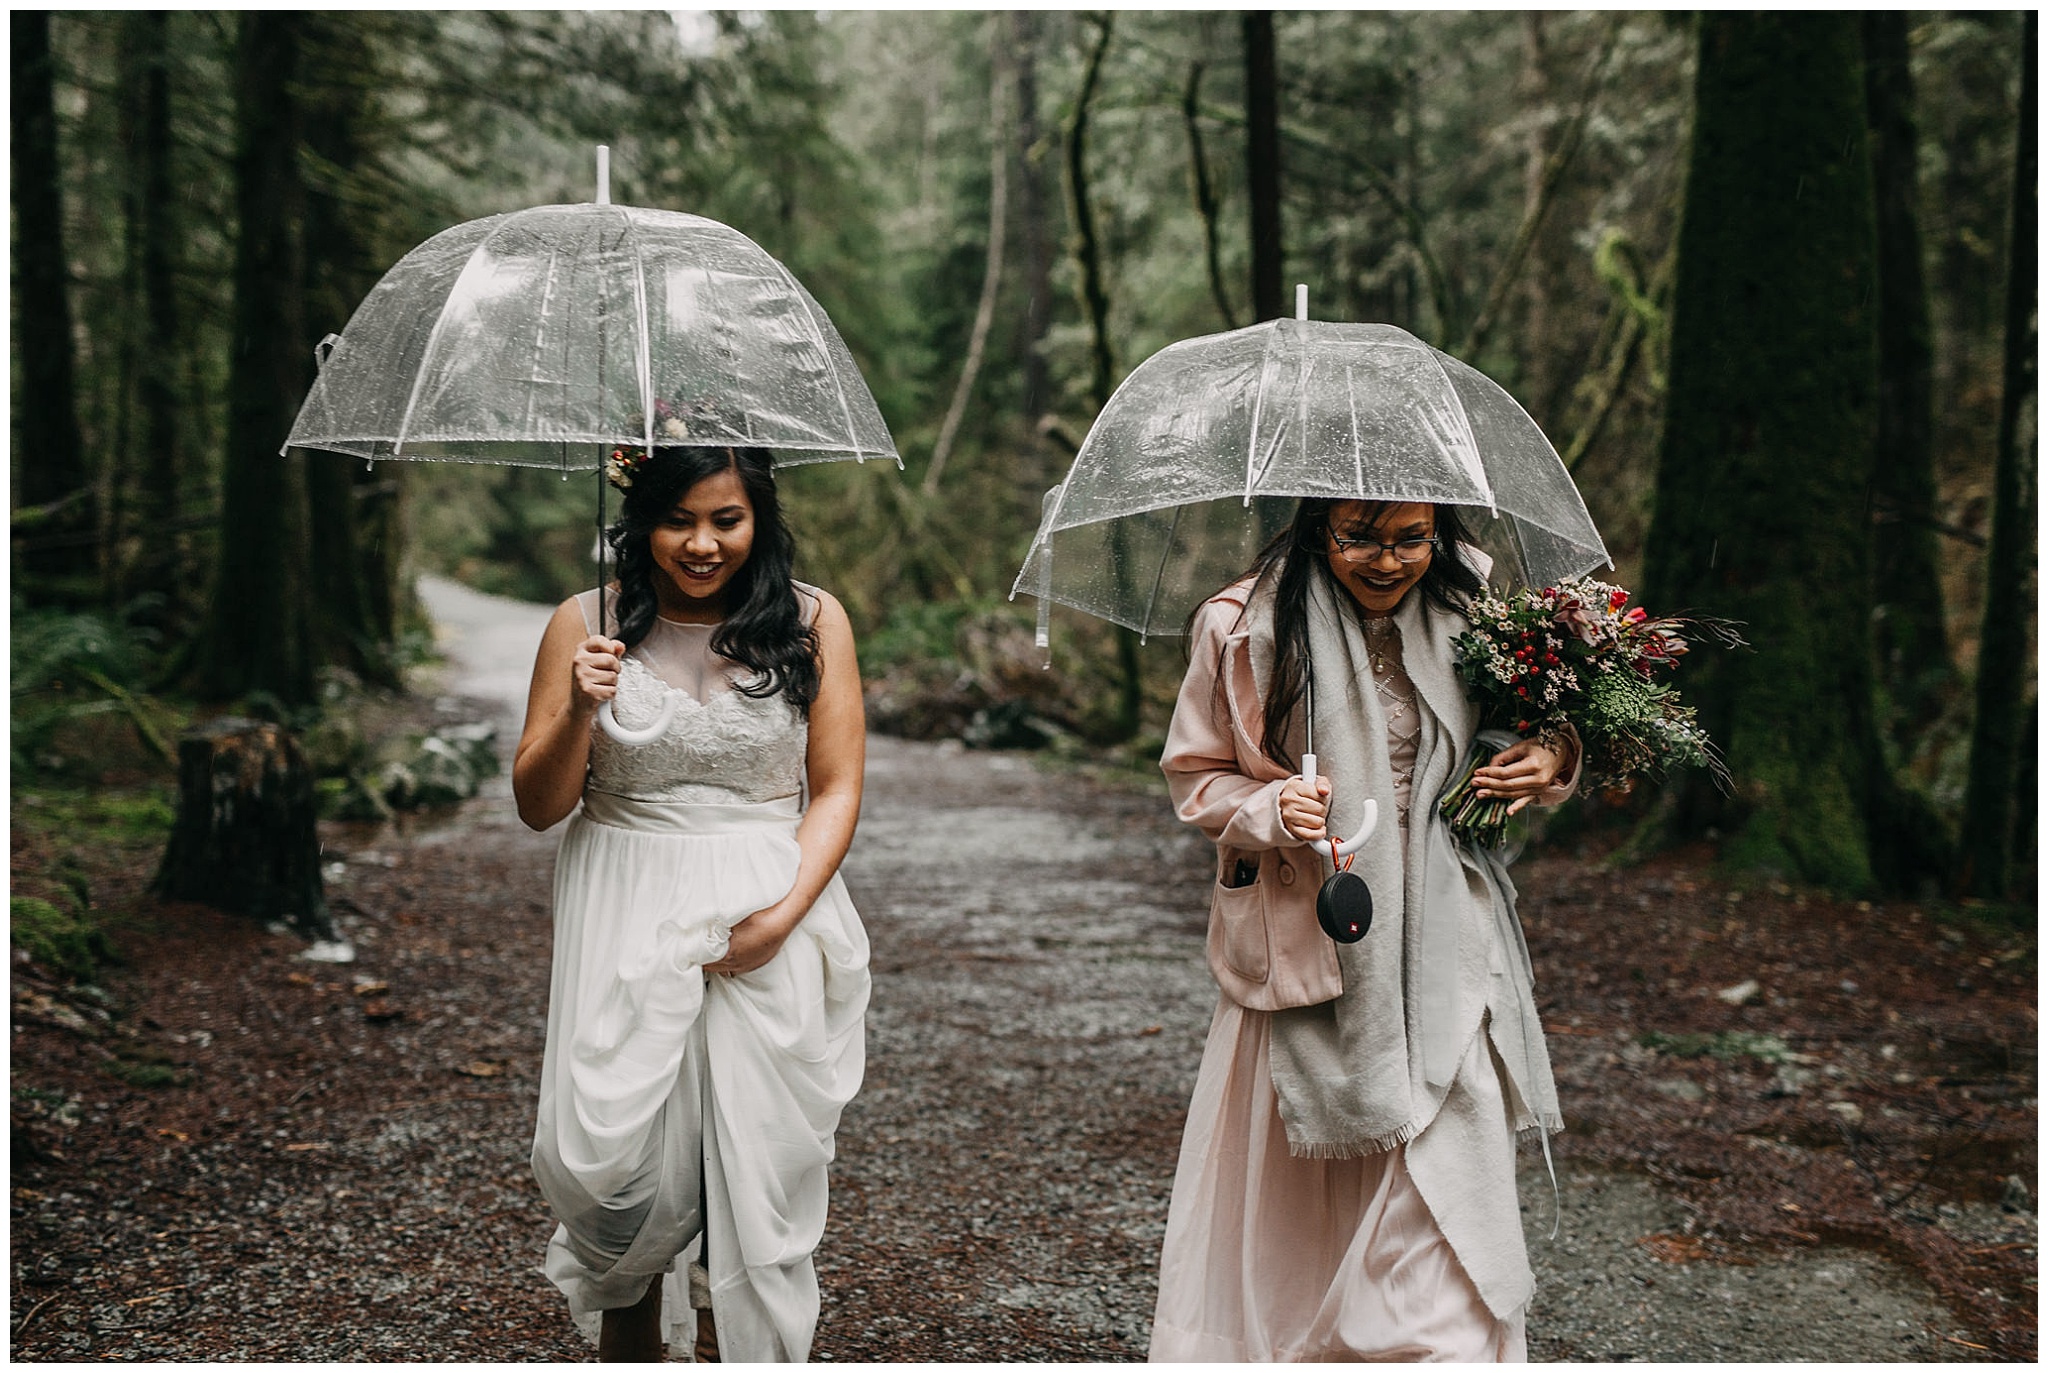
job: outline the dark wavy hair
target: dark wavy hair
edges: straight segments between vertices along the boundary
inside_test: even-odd
[[[711,650],[753,671],[754,680],[737,683],[734,688],[756,698],[782,693],[806,718],[821,686],[816,631],[805,623],[791,577],[795,541],[781,513],[772,454],[764,449],[656,446],[625,492],[621,517],[605,532],[616,559],[618,587],[616,610],[617,637],[630,648],[652,630],[659,609],[649,537],[695,484],[727,470],[736,473],[753,508],[754,536],[750,556],[728,585],[728,613],[710,640]]]
[[[1312,577],[1330,578],[1327,556],[1330,511],[1337,502],[1319,497],[1300,500],[1293,521],[1263,548],[1245,575],[1255,575],[1254,597],[1270,578],[1274,583],[1276,661],[1263,711],[1264,753],[1281,767],[1293,768],[1297,761],[1285,755],[1285,729],[1302,698],[1307,657],[1307,606]],[[1455,506],[1435,505],[1437,551],[1414,591],[1442,609],[1461,610],[1485,583],[1460,550],[1471,541]],[[1371,529],[1396,501],[1366,501],[1363,527]]]

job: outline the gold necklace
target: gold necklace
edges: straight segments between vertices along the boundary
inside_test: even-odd
[[[1385,674],[1388,670],[1388,654],[1396,639],[1397,628],[1391,617],[1381,618],[1363,618],[1362,623],[1371,669],[1376,676]]]

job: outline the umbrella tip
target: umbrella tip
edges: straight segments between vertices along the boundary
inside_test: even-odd
[[[611,205],[610,185],[609,150],[608,145],[596,145],[596,205]]]
[[[1297,283],[1295,290],[1296,320],[1304,322],[1308,320],[1308,286],[1304,283]]]

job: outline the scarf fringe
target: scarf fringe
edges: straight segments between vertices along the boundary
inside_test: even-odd
[[[1362,1141],[1325,1141],[1298,1143],[1290,1138],[1288,1145],[1290,1155],[1297,1158],[1332,1160],[1363,1158],[1390,1151],[1411,1141],[1422,1132],[1426,1122],[1406,1125],[1389,1134]]]
[[[1427,1127],[1426,1123],[1412,1123],[1386,1135],[1362,1141],[1287,1142],[1290,1157],[1320,1160],[1339,1160],[1369,1157],[1386,1152],[1412,1141]],[[1518,1127],[1515,1132],[1517,1146],[1564,1132],[1565,1123],[1559,1113],[1545,1113],[1539,1121]]]

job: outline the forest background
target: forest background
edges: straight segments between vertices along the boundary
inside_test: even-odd
[[[1684,681],[1739,778],[1734,796],[1685,783],[1582,808],[1575,823],[1624,825],[1636,846],[1706,836],[1727,863],[1840,889],[2032,900],[2035,855],[2035,17],[2016,12],[1775,15],[1573,12],[804,12],[17,12],[12,15],[12,785],[96,786],[66,731],[114,719],[133,730],[163,797],[177,728],[228,708],[311,729],[364,694],[396,689],[428,645],[410,584],[430,569],[494,592],[553,602],[590,581],[592,484],[521,470],[353,465],[331,454],[275,455],[313,372],[313,350],[403,252],[462,219],[591,196],[593,143],[611,146],[614,199],[724,220],[783,259],[827,309],[868,376],[908,470],[808,470],[787,480],[807,578],[834,588],[855,618],[877,728],[1103,751],[1149,769],[1182,668],[1181,648],[1056,614],[1053,671],[1031,645],[1030,604],[1006,601],[1045,493],[1118,379],[1165,343],[1278,315],[1285,285],[1307,282],[1315,318],[1394,322],[1495,376],[1553,437],[1630,585],[1657,608],[1741,619],[1755,651],[1697,661]]]

